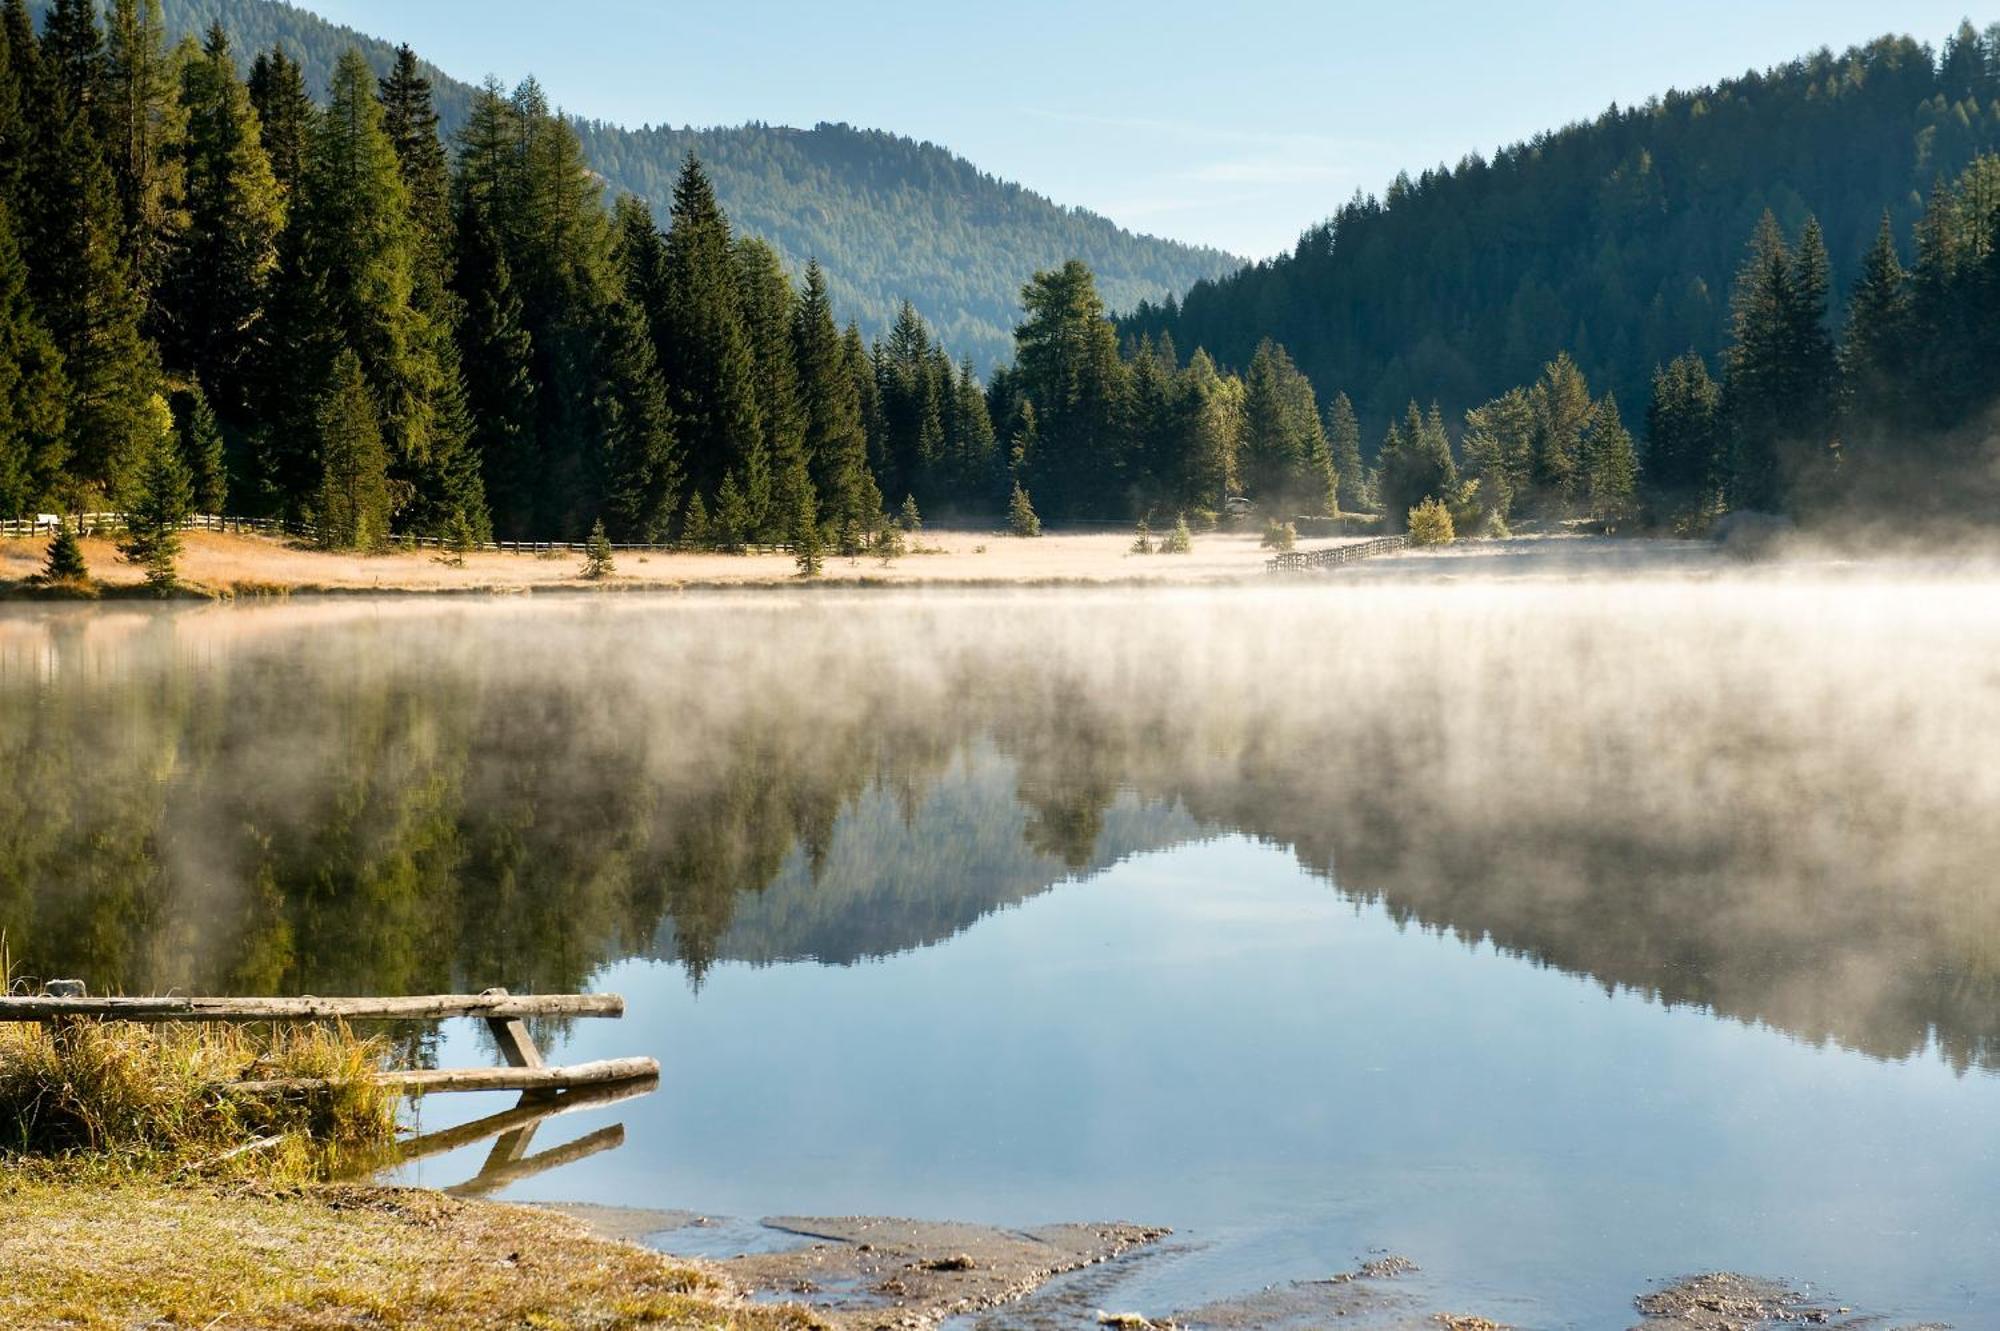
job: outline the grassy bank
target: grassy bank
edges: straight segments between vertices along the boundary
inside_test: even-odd
[[[631,1327],[803,1328],[814,1323],[797,1309],[743,1306],[716,1278],[643,1249],[594,1237],[565,1217],[526,1208],[449,1199],[434,1193],[321,1184],[344,1159],[393,1147],[396,1098],[371,1084],[381,1048],[338,1027],[262,1028],[79,1022],[57,1030],[29,1024],[0,1025],[0,1326],[12,1329],[214,1328],[456,1330],[497,1327],[568,1331]],[[248,1097],[228,1088],[249,1077],[312,1078],[332,1085],[312,1094]]]
[[[458,1331],[529,1327],[537,1331],[600,1331],[632,1327],[741,1328],[745,1331],[792,1331],[815,1324],[796,1308],[744,1306],[713,1277],[635,1246],[594,1238],[567,1217],[530,1208],[455,1200],[416,1190],[180,1183],[71,1165],[61,1168],[13,1167],[0,1186],[0,1327],[124,1331],[135,1327],[187,1329]]]

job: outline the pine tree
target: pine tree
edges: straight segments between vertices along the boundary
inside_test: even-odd
[[[1729,495],[1733,506],[1772,512],[1786,511],[1802,489],[1817,488],[1831,447],[1836,367],[1833,345],[1825,327],[1828,276],[1826,256],[1817,223],[1809,220],[1795,252],[1787,246],[1773,216],[1765,214],[1737,282],[1733,300],[1733,341],[1728,353],[1723,405],[1732,437]]]
[[[1016,330],[1016,385],[1034,407],[1039,441],[1026,460],[1028,478],[1054,516],[1101,516],[1120,507],[1124,495],[1128,433],[1124,425],[1128,375],[1118,356],[1116,332],[1107,317],[1090,268],[1074,259],[1059,269],[1039,273],[1022,289],[1026,316]]]
[[[1622,423],[1614,395],[1607,394],[1594,413],[1587,450],[1587,484],[1591,515],[1608,530],[1631,518],[1636,511],[1637,463],[1632,438]]]
[[[741,487],[738,483],[734,472],[726,473],[719,487],[715,515],[712,526],[717,546],[731,552],[740,552],[750,533],[751,515]]]
[[[409,45],[399,47],[390,73],[379,80],[378,95],[383,111],[382,126],[396,156],[408,201],[408,215],[415,234],[414,303],[433,318],[446,317],[445,299],[453,280],[455,228],[453,220],[450,169],[438,131],[439,119],[433,104],[431,85]]]
[[[142,307],[119,252],[120,224],[116,194],[89,116],[77,113],[59,81],[39,122],[28,214],[23,220],[23,245],[38,317],[59,351],[67,393],[64,415],[66,467],[75,484],[113,501],[130,495],[139,467],[153,450],[151,403],[158,373],[153,348],[141,335]],[[56,31],[56,16],[74,12],[61,5],[50,15],[51,32]],[[88,22],[88,2],[80,5]]]
[[[800,576],[810,578],[818,576],[822,570],[823,556],[819,524],[809,479],[805,475],[802,458],[795,466],[796,474],[786,488],[792,499],[793,511],[788,535]]]
[[[1478,483],[1479,506],[1484,516],[1505,523],[1518,497],[1528,492],[1532,485],[1538,417],[1530,390],[1519,387],[1467,413],[1462,443],[1465,475]]]
[[[387,452],[382,435],[379,411],[357,355],[348,349],[337,357],[316,411],[316,441],[322,470],[316,513],[319,543],[328,550],[377,549],[388,537],[391,507]]]
[[[374,95],[374,78],[358,52],[349,49],[338,62],[326,110],[316,124],[297,200],[295,265],[285,276],[306,291],[288,307],[290,318],[308,321],[287,343],[299,353],[287,376],[286,393],[312,392],[330,382],[331,352],[350,351],[356,356],[380,415],[380,431],[399,489],[410,495],[426,489],[424,474],[433,465],[438,403],[445,390],[435,325],[414,304],[414,271],[418,247],[398,158],[383,125],[383,110]]]
[[[154,394],[147,403],[148,442],[145,456],[139,465],[127,514],[127,537],[120,549],[127,559],[145,566],[147,585],[158,595],[167,595],[178,583],[176,563],[182,548],[180,528],[193,511],[193,477],[183,457],[170,409],[164,400]]]
[[[1650,503],[1665,519],[1676,520],[1699,514],[1711,506],[1727,464],[1720,414],[1721,393],[1709,374],[1705,359],[1689,351],[1655,373],[1652,397],[1648,412],[1644,480]]]
[[[880,495],[868,466],[868,444],[857,377],[848,363],[848,352],[834,323],[822,269],[814,262],[808,264],[803,293],[794,310],[791,341],[808,472],[823,515],[838,530],[860,531],[881,507]]]
[[[514,539],[532,537],[540,469],[538,386],[534,376],[534,353],[523,305],[497,236],[478,214],[468,211],[461,215],[458,279],[462,313],[459,330],[466,398],[471,424],[470,450],[477,459],[496,530]]]
[[[595,521],[585,546],[585,559],[581,574],[586,579],[599,580],[615,575],[614,552],[601,518]]]
[[[680,540],[687,545],[699,549],[707,547],[710,540],[710,525],[706,506],[699,492],[690,495],[682,521]]]
[[[1384,511],[1392,530],[1406,529],[1414,508],[1428,499],[1450,504],[1458,492],[1458,478],[1449,440],[1436,407],[1426,416],[1413,401],[1408,405],[1402,425],[1391,427],[1382,449],[1379,485]]]
[[[104,38],[98,23],[95,0],[53,0],[45,16],[39,50],[48,83],[39,91],[52,97],[48,110],[90,122],[82,128],[94,138],[103,132]]]
[[[808,477],[804,416],[800,405],[792,331],[797,301],[775,251],[762,240],[746,237],[735,240],[733,250],[738,299],[745,337],[751,352],[760,425],[759,450],[771,478],[770,516],[764,525],[775,534],[789,526],[798,507],[796,489],[800,478]]]
[[[1025,538],[1039,537],[1041,533],[1041,524],[1027,492],[1017,480],[1014,486],[1009,507],[1009,530],[1013,536]]]
[[[1563,517],[1573,511],[1583,476],[1583,438],[1595,410],[1587,380],[1566,351],[1550,362],[1529,392],[1535,423],[1527,507],[1536,514]]]
[[[167,51],[160,0],[110,0],[102,69],[104,145],[118,198],[120,217],[120,259],[142,302],[150,306],[189,220],[183,195],[184,178],[182,156],[187,124],[174,64]],[[194,57],[185,49],[178,58],[183,63]]]
[[[599,445],[605,455],[603,466],[608,501],[622,533],[631,540],[650,543],[664,538],[678,505],[682,482],[679,448],[654,356],[654,347],[642,312],[621,297],[604,309],[603,331],[596,358],[600,388],[597,403]]]
[[[1351,402],[1344,391],[1336,394],[1326,413],[1325,432],[1332,466],[1337,476],[1337,507],[1338,511],[1365,512],[1370,504],[1360,446],[1361,430]]]
[[[28,294],[28,277],[8,208],[0,202],[0,514],[27,514],[56,496],[64,474],[66,390],[58,347],[39,321]]]
[[[252,410],[255,370],[265,342],[267,304],[277,268],[278,238],[284,228],[285,208],[246,88],[238,79],[226,36],[219,26],[212,28],[199,54],[186,59],[181,72],[181,99],[187,111],[184,184],[189,223],[168,267],[164,297],[164,334],[172,363],[188,371],[208,389],[224,417],[245,422]]]
[[[1876,239],[1866,257],[1849,302],[1846,332],[1842,348],[1842,369],[1850,413],[1863,422],[1891,424],[1903,417],[1914,329],[1909,279],[1899,259],[1891,216],[1885,210]]]
[[[288,195],[297,189],[304,176],[312,131],[317,112],[305,84],[302,68],[277,45],[255,57],[248,80],[248,92],[260,124],[262,144],[278,187]]]
[[[1337,482],[1311,382],[1298,371],[1283,348],[1267,340],[1258,346],[1246,382],[1243,439],[1238,452],[1238,464],[1247,492],[1270,512],[1332,511],[1337,502]]]
[[[220,516],[227,511],[227,474],[223,434],[199,382],[178,396],[176,413],[177,435],[183,459],[190,472],[194,511]]]
[[[53,583],[86,584],[90,581],[87,563],[77,534],[66,521],[58,524],[48,547],[42,574],[43,579]]]
[[[906,495],[901,511],[900,520],[901,531],[913,536],[922,531],[923,524],[921,514],[914,495]]]
[[[1239,444],[1243,429],[1243,389],[1239,380],[1223,377],[1206,351],[1198,349],[1181,375],[1178,389],[1177,464],[1173,492],[1177,501],[1196,508],[1220,510],[1234,479]]]
[[[747,528],[768,498],[769,476],[760,441],[764,435],[755,392],[755,362],[742,321],[728,227],[700,162],[690,153],[677,181],[664,259],[665,308],[659,312],[659,359],[683,442],[689,477],[698,490],[716,494],[725,476],[734,477]],[[738,529],[731,539],[743,540],[748,530]]]

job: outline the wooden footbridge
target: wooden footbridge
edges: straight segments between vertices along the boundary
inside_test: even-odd
[[[376,1083],[407,1096],[470,1091],[520,1091],[515,1107],[459,1126],[409,1139],[384,1156],[360,1163],[352,1172],[366,1174],[447,1152],[492,1137],[499,1138],[477,1177],[448,1191],[475,1196],[623,1144],[624,1128],[619,1123],[530,1158],[526,1151],[538,1126],[549,1118],[645,1095],[657,1087],[660,1064],[651,1057],[618,1058],[561,1066],[547,1064],[524,1022],[529,1018],[615,1018],[624,1015],[624,999],[614,994],[513,995],[500,988],[473,994],[357,998],[167,997],[91,998],[79,982],[58,980],[38,996],[0,997],[0,1022],[37,1022],[57,1027],[90,1020],[139,1023],[390,1022],[469,1018],[484,1021],[506,1067],[385,1069],[372,1074]],[[215,1089],[226,1096],[302,1094],[329,1089],[330,1083],[308,1077],[224,1082]]]
[[[1281,553],[1267,561],[1267,571],[1274,573],[1297,572],[1335,567],[1402,550],[1410,546],[1407,535],[1396,535],[1308,550],[1288,551]]]

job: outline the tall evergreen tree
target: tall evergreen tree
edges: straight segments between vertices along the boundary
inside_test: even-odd
[[[1623,425],[1614,394],[1607,394],[1598,404],[1593,416],[1586,456],[1586,484],[1591,516],[1609,530],[1635,516],[1638,466],[1633,440]]]
[[[110,0],[102,65],[102,102],[106,153],[120,204],[120,257],[142,300],[151,304],[189,219],[185,209],[182,149],[186,128],[179,77],[167,49],[160,0]],[[178,57],[184,64],[193,54],[185,50]]]
[[[1348,395],[1344,391],[1336,393],[1326,412],[1325,430],[1331,462],[1336,475],[1338,508],[1343,511],[1362,512],[1367,510],[1371,501],[1361,451],[1361,432],[1359,423]]]
[[[120,549],[127,558],[146,567],[146,583],[158,595],[169,593],[177,583],[176,562],[182,547],[180,527],[194,510],[193,475],[183,455],[169,406],[156,393],[146,403],[147,438],[137,467],[126,518],[127,536]]]
[[[278,186],[288,194],[296,190],[304,176],[312,130],[317,114],[300,66],[280,46],[257,54],[249,73],[248,92],[259,121],[262,143]]]
[[[358,356],[350,349],[341,351],[331,370],[315,411],[317,451],[322,469],[315,514],[320,545],[332,550],[377,548],[387,539],[392,507],[388,474],[388,454],[384,444],[379,411]]]
[[[94,0],[53,0],[45,19],[40,40],[40,55],[47,81],[39,91],[50,98],[61,97],[60,103],[51,100],[46,108],[51,112],[60,109],[64,116],[77,116],[89,121],[88,131],[94,138],[103,132],[104,40]]]
[[[183,460],[189,471],[192,511],[215,515],[226,513],[228,483],[224,441],[220,425],[198,381],[176,397],[174,414],[177,439]]]
[[[1055,516],[1101,516],[1123,510],[1127,435],[1125,427],[1126,374],[1118,356],[1116,332],[1107,318],[1090,269],[1074,259],[1060,269],[1038,273],[1022,290],[1026,317],[1016,331],[1016,386],[1033,407],[1037,429],[1036,446],[1027,459],[1027,489],[1037,496],[1041,510]]]
[[[0,516],[28,515],[56,497],[64,474],[66,389],[56,344],[38,320],[28,293],[27,274],[9,210],[0,202]]]
[[[815,261],[806,270],[804,290],[792,317],[792,351],[809,478],[819,501],[821,516],[838,531],[867,529],[883,506],[867,460],[868,445],[856,375],[848,363],[848,354],[834,321],[823,272]]]
[[[796,298],[775,251],[761,240],[744,236],[733,243],[737,288],[745,336],[751,352],[761,431],[759,448],[771,477],[771,499],[764,527],[771,535],[782,535],[801,509],[794,491],[799,484],[810,482],[792,339],[792,328]]]
[[[113,501],[127,497],[139,463],[151,452],[153,424],[149,404],[155,390],[157,359],[141,331],[142,307],[120,254],[120,217],[113,183],[88,116],[75,113],[59,80],[39,121],[23,245],[39,317],[61,355],[67,394],[64,416],[68,470],[75,483]]]
[[[659,358],[682,437],[690,481],[703,493],[718,494],[723,476],[733,476],[748,522],[758,522],[769,495],[770,478],[755,387],[756,365],[742,319],[728,227],[701,163],[690,153],[679,176],[664,257],[665,308],[660,319]]]
[[[1435,406],[1427,416],[1411,401],[1401,425],[1391,427],[1381,451],[1379,484],[1385,516],[1392,530],[1402,530],[1408,526],[1410,510],[1431,498],[1448,505],[1455,500],[1459,482],[1449,439]]]
[[[1721,417],[1721,391],[1709,375],[1705,359],[1690,350],[1656,372],[1647,418],[1647,441],[1643,477],[1648,499],[1662,518],[1671,520],[1707,510],[1716,494],[1727,463]]]
[[[263,148],[260,128],[245,87],[238,79],[226,35],[219,25],[211,29],[200,52],[183,62],[180,97],[186,110],[185,186],[188,226],[169,266],[164,297],[164,340],[173,363],[205,384],[223,415],[241,423],[252,407],[255,370],[265,348],[265,320],[285,217],[284,200]]]
[[[1282,516],[1298,512],[1327,512],[1335,505],[1337,483],[1311,383],[1298,371],[1283,348],[1267,340],[1259,345],[1246,379],[1243,437],[1237,464],[1247,493],[1271,514]]]
[[[1827,258],[1816,223],[1809,221],[1795,253],[1788,247],[1774,217],[1767,213],[1758,228],[1735,289],[1733,341],[1727,356],[1724,407],[1732,437],[1729,495],[1734,507],[1782,512],[1801,487],[1815,480],[1831,443],[1836,361],[1826,326]]]
[[[1537,514],[1554,515],[1568,514],[1578,496],[1584,436],[1594,412],[1589,386],[1582,372],[1566,352],[1544,367],[1543,373],[1529,392],[1536,421],[1527,506]]]

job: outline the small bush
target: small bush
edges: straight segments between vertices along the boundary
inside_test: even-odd
[[[1297,531],[1294,523],[1272,520],[1267,523],[1261,542],[1261,547],[1283,552],[1291,552],[1296,547]]]
[[[1154,553],[1154,544],[1152,540],[1149,523],[1142,518],[1137,525],[1135,540],[1130,548],[1130,553],[1142,555],[1149,555]]]
[[[1413,546],[1427,547],[1449,545],[1456,539],[1453,522],[1449,509],[1435,497],[1430,497],[1408,511],[1408,535]]]
[[[1177,518],[1175,526],[1161,543],[1160,552],[1166,554],[1186,554],[1192,551],[1192,537],[1186,518]]]

